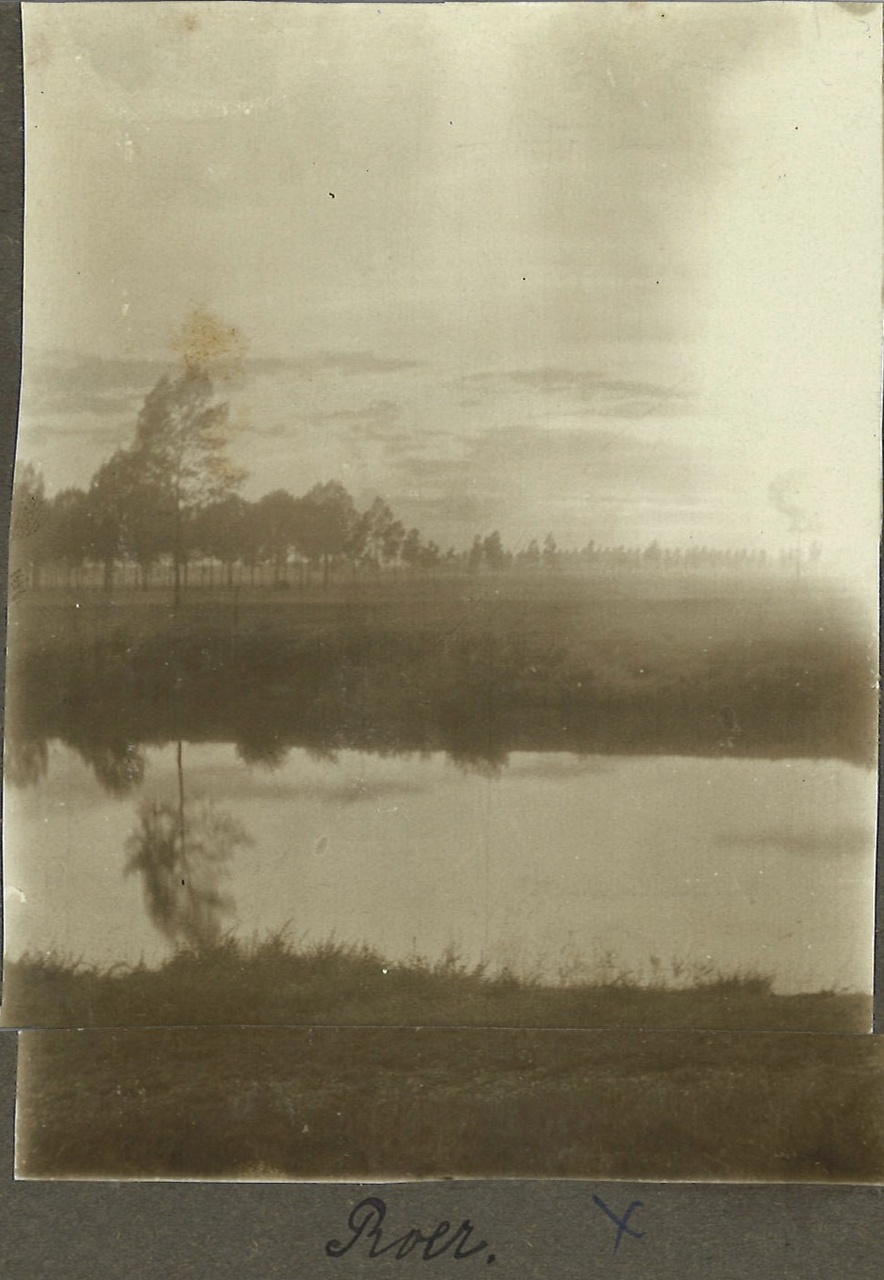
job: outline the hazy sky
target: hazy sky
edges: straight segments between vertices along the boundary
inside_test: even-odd
[[[401,515],[447,546],[496,527],[514,545],[552,529],[560,541],[793,544],[798,536],[820,537],[830,564],[876,559],[881,285],[880,6],[817,4],[591,4],[307,5],[222,3],[26,5],[26,359],[21,456],[40,462],[51,490],[86,482],[101,459],[130,440],[139,403],[173,353],[175,338],[195,308],[238,328],[248,346],[243,380],[228,389],[241,428],[233,450],[250,471],[247,495],[339,477],[361,502],[381,492]]]

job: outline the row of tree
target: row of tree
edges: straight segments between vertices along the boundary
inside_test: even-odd
[[[127,566],[146,587],[161,565],[171,579],[176,604],[193,560],[222,565],[228,583],[270,569],[274,583],[284,584],[293,563],[305,574],[320,572],[325,586],[337,566],[348,565],[354,570],[483,572],[554,570],[619,572],[635,569],[756,572],[769,567],[764,552],[662,549],[656,541],[644,548],[596,547],[593,542],[579,552],[559,550],[552,533],[515,553],[504,546],[499,532],[476,536],[468,550],[444,552],[415,528],[406,528],[380,496],[361,512],[344,486],[335,480],[318,484],[298,498],[282,488],[249,502],[238,492],[246,475],[227,456],[230,439],[229,404],[216,398],[211,377],[197,364],[187,362],[178,377],[163,376],[145,398],[130,445],[117,451],[96,470],[87,489],[68,488],[48,498],[39,472],[27,463],[17,466],[12,513],[12,570],[32,586],[40,585],[47,567],[70,583],[82,582],[84,569],[97,565],[105,588],[111,587],[119,570]]]
[[[237,570],[255,574],[270,565],[275,583],[284,583],[292,561],[308,572],[320,571],[325,585],[337,565],[433,572],[444,562],[475,572],[504,570],[515,562],[496,532],[476,540],[469,552],[443,551],[433,540],[425,540],[416,528],[406,528],[380,496],[361,512],[343,485],[336,481],[317,484],[299,498],[280,488],[251,503],[238,493],[246,474],[229,460],[230,405],[216,398],[211,377],[201,363],[187,360],[178,377],[163,376],[144,399],[130,446],[118,450],[97,469],[87,489],[67,488],[49,499],[37,469],[24,463],[17,468],[12,517],[13,571],[25,575],[29,585],[39,585],[46,569],[60,570],[69,582],[79,581],[86,566],[100,566],[104,586],[110,589],[121,566],[134,566],[142,585],[148,586],[158,566],[170,568],[176,603],[185,582],[188,564],[197,559],[221,564],[231,584]],[[536,560],[552,566],[557,552],[550,534]],[[527,560],[533,560],[533,542]]]
[[[13,500],[12,537],[16,567],[37,584],[46,565],[61,566],[72,580],[85,565],[102,565],[104,585],[109,588],[120,565],[134,565],[145,586],[160,563],[171,565],[176,602],[183,586],[188,563],[199,557],[222,563],[231,582],[236,564],[252,570],[271,563],[277,581],[283,581],[290,560],[321,570],[326,584],[334,566],[342,561],[379,566],[401,563],[412,568],[433,568],[443,556],[435,542],[424,542],[417,529],[406,529],[380,497],[361,513],[343,485],[336,481],[318,484],[299,498],[281,488],[251,503],[237,492],[246,475],[229,460],[229,406],[215,398],[211,379],[197,367],[188,366],[178,378],[163,377],[146,397],[137,420],[133,444],[114,453],[95,473],[87,489],[69,488],[48,499],[39,473],[26,463],[18,466]]]
[[[110,589],[120,568],[133,565],[143,586],[149,586],[159,565],[170,566],[177,596],[185,582],[188,566],[194,561],[219,563],[230,584],[237,568],[254,574],[269,567],[276,583],[284,583],[293,562],[322,574],[325,585],[336,566],[434,568],[443,557],[436,543],[423,541],[417,529],[407,530],[380,497],[361,513],[345,488],[337,480],[317,485],[299,498],[280,488],[251,503],[234,492],[182,507],[160,486],[152,486],[123,451],[101,466],[88,489],[65,489],[50,500],[45,494],[40,476],[29,466],[19,468],[13,505],[13,544],[33,586],[41,584],[47,568],[60,569],[68,582],[77,582],[85,566],[101,565],[103,585]]]
[[[442,549],[414,528],[407,529],[381,497],[361,512],[346,489],[337,480],[317,485],[298,498],[280,488],[251,503],[234,492],[180,509],[159,486],[150,486],[124,450],[101,466],[88,489],[68,488],[49,499],[38,471],[25,464],[18,469],[13,510],[14,569],[27,575],[27,585],[38,586],[48,577],[71,586],[89,581],[88,566],[98,566],[102,583],[108,590],[126,565],[144,588],[156,580],[160,568],[178,596],[187,579],[188,567],[197,561],[204,581],[207,565],[217,565],[228,586],[244,580],[286,585],[293,568],[303,576],[319,573],[325,586],[336,569],[346,564],[352,572],[470,574],[518,572],[619,573],[640,571],[754,575],[776,569],[798,572],[797,551],[771,560],[763,550],[663,547],[655,541],[643,547],[599,546],[592,542],[580,550],[560,550],[552,534],[514,552],[503,544],[499,531],[476,536],[468,550]],[[814,546],[806,558],[812,562],[819,554]]]

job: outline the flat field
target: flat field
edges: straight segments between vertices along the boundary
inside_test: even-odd
[[[622,1031],[499,1031],[458,1029],[189,1029],[24,1032],[20,1050],[17,1150],[19,1176],[332,1179],[474,1176],[658,1179],[877,1181],[884,1175],[884,1048],[876,1037]]]

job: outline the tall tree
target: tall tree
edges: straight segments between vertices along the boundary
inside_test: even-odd
[[[137,421],[134,452],[146,478],[164,492],[169,502],[172,522],[171,546],[174,580],[174,600],[176,607],[180,600],[182,573],[188,550],[187,536],[188,526],[201,508],[210,502],[218,502],[238,489],[246,473],[233,465],[228,456],[230,437],[230,403],[217,400],[212,379],[198,363],[185,363],[184,372],[175,378],[164,375],[146,397]]]
[[[336,480],[322,484],[318,484],[300,500],[301,518],[298,539],[298,548],[310,563],[323,563],[323,586],[328,587],[331,566],[334,560],[350,552],[354,528],[358,518],[352,498],[343,485]]]
[[[483,549],[483,541],[480,535],[476,534],[468,554],[467,561],[468,571],[472,574],[478,573],[482,566],[484,550]]]
[[[435,541],[431,540],[421,547],[419,561],[421,568],[434,576],[435,572],[441,560],[441,549]]]
[[[420,533],[416,527],[412,527],[407,533],[401,548],[401,558],[407,569],[413,573],[420,563],[422,549]]]
[[[260,562],[261,550],[261,535],[258,502],[243,501],[242,508],[242,521],[239,529],[240,541],[239,553],[243,564],[249,571],[251,583],[254,587],[256,569]]]
[[[274,583],[278,585],[285,581],[285,570],[290,552],[297,543],[302,516],[301,508],[295,498],[285,490],[279,489],[265,495],[255,504],[255,521],[261,556],[272,561],[274,568]]]
[[[485,537],[482,546],[482,552],[484,561],[490,571],[496,573],[501,571],[506,567],[507,558],[499,532],[496,530]]]
[[[531,539],[525,551],[521,555],[521,561],[524,567],[530,571],[534,571],[540,566],[541,560],[541,553],[536,539]]]
[[[143,585],[147,585],[151,566],[173,547],[174,509],[169,492],[152,468],[145,466],[142,455],[133,449],[120,449],[100,467],[93,477],[84,505],[83,517],[87,555],[104,566],[104,588],[110,590],[117,561],[128,558],[138,564]]]
[[[379,496],[374,499],[371,505],[358,519],[358,540],[361,545],[362,555],[365,561],[377,569],[381,563],[398,557],[404,530],[387,503]]]
[[[209,503],[199,514],[195,523],[194,536],[201,552],[220,561],[225,568],[227,585],[231,587],[233,580],[233,567],[237,560],[246,558],[248,553],[248,526],[251,514],[248,503],[237,494],[232,493],[216,502]]]
[[[87,555],[88,531],[88,503],[87,494],[79,488],[68,488],[56,494],[52,501],[49,525],[49,555],[54,562],[65,566],[69,586],[79,572]]]
[[[32,587],[39,587],[42,567],[47,557],[49,532],[50,504],[46,496],[43,477],[35,465],[23,462],[16,466],[12,498],[10,534],[11,538],[10,561],[13,574],[24,574]]]
[[[548,570],[554,570],[558,569],[560,561],[559,553],[556,541],[552,533],[549,531],[544,540],[542,554],[543,565]]]
[[[112,588],[116,563],[124,554],[124,531],[127,511],[126,478],[131,472],[131,457],[126,450],[120,449],[101,465],[92,478],[86,500],[86,557],[103,565],[103,585],[106,592]]]

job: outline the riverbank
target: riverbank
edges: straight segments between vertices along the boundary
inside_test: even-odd
[[[18,1177],[324,1179],[480,1177],[543,1177],[692,1180],[875,1182],[884,1177],[884,1047],[878,1037],[621,1031],[487,1031],[459,1029],[191,1028],[146,1030],[24,1032],[20,1041],[16,1149]]]
[[[453,952],[436,964],[417,958],[405,963],[390,962],[368,948],[329,942],[301,949],[276,935],[251,945],[232,938],[198,952],[181,949],[160,967],[116,965],[106,969],[29,956],[5,965],[3,1022],[12,1026],[76,1027],[180,1025],[442,1026],[569,1028],[629,1027],[640,1028],[861,1033],[871,1028],[872,997],[853,992],[775,993],[770,977],[754,973],[724,973],[677,964],[678,979],[658,965],[648,980],[620,969],[613,957],[605,957],[589,979],[555,983],[463,963]]]
[[[129,592],[106,598],[100,593],[33,592],[15,605],[10,633],[10,761],[14,774],[17,752],[55,737],[86,754],[175,740],[237,742],[251,758],[271,761],[289,746],[318,750],[444,751],[463,763],[493,764],[516,750],[717,756],[837,758],[869,766],[875,756],[875,647],[848,600],[821,586],[747,583],[595,582],[569,579],[550,583],[439,582],[372,589],[367,583],[326,596],[194,590],[176,614],[162,596]]]

